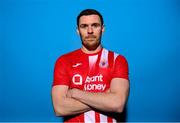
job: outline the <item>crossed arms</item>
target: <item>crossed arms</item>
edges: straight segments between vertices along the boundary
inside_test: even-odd
[[[83,91],[75,88],[73,89],[69,89],[69,87],[65,85],[59,85],[53,86],[52,91],[52,97],[54,109],[57,116],[63,116],[72,115],[85,112],[90,110],[93,108],[106,112],[118,112],[118,113],[122,112],[126,103],[128,97],[129,91],[129,81],[125,79],[121,78],[113,78],[111,82],[110,89],[108,90],[109,91],[96,93]]]

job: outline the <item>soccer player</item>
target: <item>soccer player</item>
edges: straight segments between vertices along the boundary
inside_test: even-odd
[[[64,116],[64,122],[83,122],[87,123],[106,122],[118,122],[114,114],[117,114],[122,112],[127,101],[129,90],[128,65],[127,61],[124,56],[108,50],[101,46],[101,36],[105,29],[102,15],[97,11],[93,9],[86,9],[79,14],[77,18],[77,31],[80,36],[82,42],[82,46],[81,48],[67,54],[63,55],[57,59],[54,70],[54,77],[52,91],[52,98],[53,102],[54,110],[57,116]]]

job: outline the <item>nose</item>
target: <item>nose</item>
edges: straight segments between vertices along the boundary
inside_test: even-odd
[[[92,34],[93,32],[93,31],[92,27],[88,27],[88,31],[87,29],[88,34]]]

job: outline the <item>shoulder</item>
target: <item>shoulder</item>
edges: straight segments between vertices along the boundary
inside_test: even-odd
[[[62,55],[57,58],[56,62],[67,62],[72,60],[79,54],[80,50],[81,49],[77,49],[77,50],[72,51],[68,53]]]
[[[127,61],[125,56],[121,54],[111,50],[108,50],[104,48],[105,50],[109,52],[110,55],[111,53],[114,59],[114,61],[120,61],[118,60],[123,61]]]

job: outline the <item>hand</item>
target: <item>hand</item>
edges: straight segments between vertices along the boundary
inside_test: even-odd
[[[69,89],[67,93],[67,97],[70,98],[72,98],[76,96],[77,95],[79,95],[79,91],[81,91],[81,90],[74,88],[73,89]]]
[[[72,89],[69,89],[67,93],[67,97],[70,98],[72,98]]]
[[[107,93],[111,92],[110,91],[110,89],[108,89],[104,92]]]
[[[76,88],[72,88],[74,89],[71,89],[71,98],[74,98],[75,99],[83,97],[83,96],[86,92],[82,90]]]

